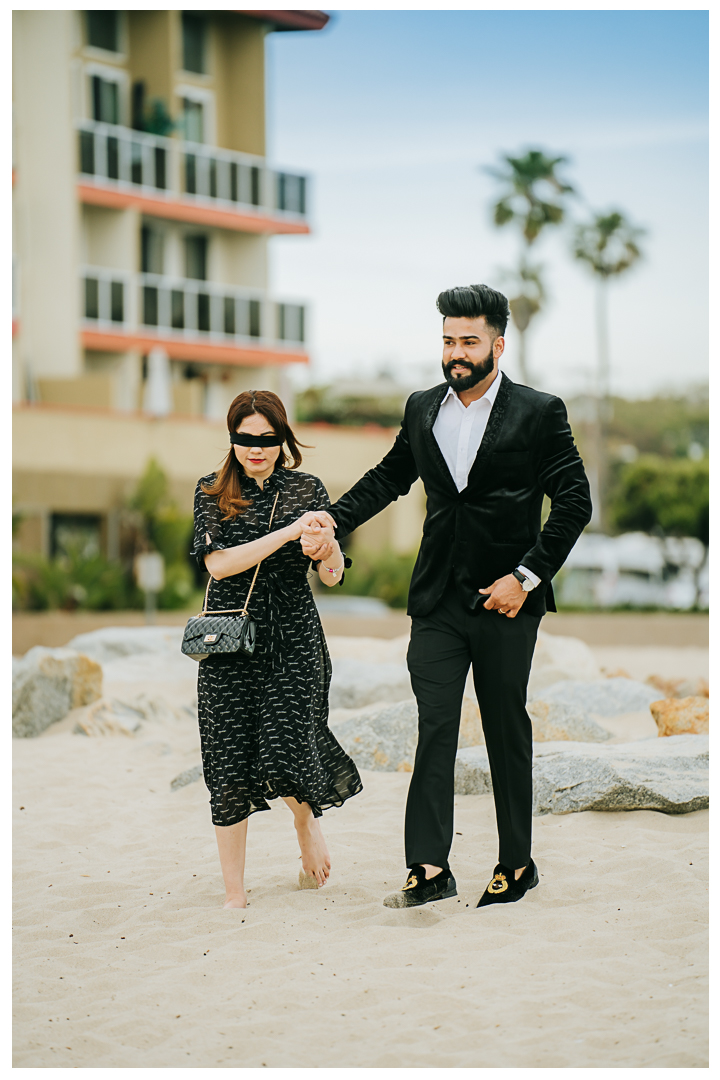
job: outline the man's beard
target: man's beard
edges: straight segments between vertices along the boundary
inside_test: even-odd
[[[462,361],[462,365],[471,369],[469,374],[454,379],[450,373],[453,367],[460,363],[456,360],[442,365],[444,376],[448,384],[457,392],[462,392],[470,389],[492,373],[494,366],[494,359],[492,347],[487,357],[478,363],[474,364],[466,360]]]

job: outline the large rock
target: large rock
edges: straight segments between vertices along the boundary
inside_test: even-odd
[[[332,637],[328,639],[333,666],[333,677],[330,694],[331,708],[358,708],[378,702],[393,702],[405,700],[411,696],[411,685],[405,661],[409,637],[402,636],[392,640],[340,638]],[[549,686],[566,679],[597,680],[601,679],[601,671],[590,649],[582,640],[539,632],[529,683],[531,694]],[[465,694],[471,698],[476,698],[470,672]]]
[[[170,783],[170,788],[172,792],[181,788],[197,781],[203,776],[203,771],[201,763],[196,765],[182,772],[173,778]]]
[[[534,653],[529,682],[529,692],[533,694],[560,681],[571,679],[590,681],[600,679],[602,674],[593,653],[587,644],[580,639],[549,634],[539,631]]]
[[[703,696],[696,696],[679,699],[666,699],[653,702],[650,706],[650,710],[658,728],[658,736],[666,737],[688,733],[693,734],[709,734],[709,699]]]
[[[663,696],[670,699],[693,697],[702,697],[709,698],[709,685],[706,679],[699,677],[688,679],[667,679],[657,675],[651,675],[645,680],[647,684],[655,688],[663,694]]]
[[[533,742],[564,741],[601,742],[611,738],[611,733],[591,718],[580,714],[567,706],[557,702],[535,699],[527,707],[532,725]]]
[[[184,627],[160,626],[141,627],[108,627],[77,636],[66,647],[85,652],[102,665],[106,684],[136,683],[155,684],[162,682],[179,686],[197,678],[198,664],[180,652]]]
[[[98,699],[102,691],[102,667],[92,659],[68,648],[49,648],[37,646],[28,651],[22,658],[13,660],[13,677],[12,730],[15,737],[34,737],[66,716],[72,709],[84,706]]]
[[[74,728],[74,733],[93,737],[121,735],[134,736],[146,722],[176,725],[178,721],[196,721],[196,706],[172,704],[163,698],[139,694],[128,699],[102,698],[78,714]]]
[[[563,706],[578,717],[611,717],[633,712],[645,711],[657,697],[657,692],[646,684],[624,677],[613,677],[589,681],[582,681],[578,679],[565,680],[545,688],[541,692],[529,694],[529,706],[536,706],[540,701],[555,705]]]
[[[183,627],[161,626],[145,626],[141,627],[107,627],[76,636],[68,643],[67,648],[80,652],[102,665],[126,657],[143,654],[174,654],[179,651],[183,635]]]
[[[699,735],[678,735],[662,739],[606,746],[578,743],[544,743],[535,748],[533,771],[533,811],[535,815],[568,813],[586,810],[625,810],[648,809],[672,813],[684,813],[709,807],[708,737]],[[475,747],[459,751],[455,771],[455,790],[457,794],[483,794],[493,791],[485,748]]]
[[[477,701],[467,696],[463,698],[462,704],[458,746],[462,748],[483,744],[485,740],[479,707]]]
[[[339,742],[360,768],[372,771],[412,771],[417,744],[418,730],[418,713],[416,700],[411,699],[400,702],[366,709],[351,717],[334,722],[331,715],[332,730]],[[482,741],[482,730],[479,711],[476,704],[466,698],[463,702],[459,739],[459,746],[470,746]]]
[[[348,658],[373,663],[392,663],[405,664],[409,641],[409,634],[404,634],[392,639],[361,637],[340,636],[330,635],[326,638],[328,647],[333,664],[339,660]]]
[[[330,708],[361,708],[378,702],[389,703],[406,701],[412,694],[409,674],[405,663],[373,663],[358,659],[348,658],[339,658],[333,662],[333,673],[330,688]]]
[[[82,712],[84,713],[75,721],[74,734],[81,734],[93,737],[115,735],[134,736],[141,728],[144,717],[143,711],[135,705],[115,699],[101,699]]]
[[[360,769],[375,771],[411,771],[417,742],[417,708],[415,700],[406,700],[391,705],[368,709],[350,718],[333,725],[333,732],[343,748],[353,759]]]

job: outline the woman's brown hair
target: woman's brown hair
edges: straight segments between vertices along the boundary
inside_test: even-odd
[[[274,468],[297,469],[303,461],[299,447],[305,445],[298,442],[290,426],[285,408],[280,398],[271,391],[247,391],[240,394],[232,401],[227,414],[228,432],[234,434],[243,420],[253,414],[262,415],[268,422],[277,436],[284,441]],[[201,488],[207,494],[215,497],[225,520],[243,513],[252,504],[252,499],[244,498],[242,492],[242,480],[245,475],[232,446],[212,484],[202,484]],[[284,446],[288,447],[290,457],[286,454]]]

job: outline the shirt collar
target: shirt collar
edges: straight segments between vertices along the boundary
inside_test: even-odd
[[[502,371],[498,368],[498,372],[493,382],[482,398],[476,400],[481,401],[487,401],[492,408],[497,395],[502,377]],[[441,406],[445,404],[448,399],[452,396],[462,405],[463,404],[454,389],[448,385],[448,389],[441,402]]]

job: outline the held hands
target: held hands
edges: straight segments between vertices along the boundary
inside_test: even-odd
[[[328,559],[335,553],[336,545],[334,538],[335,520],[325,511],[312,511],[305,514],[290,526],[291,539],[300,539],[303,554],[314,561]]]
[[[337,544],[334,538],[334,530],[332,525],[323,525],[319,521],[315,521],[305,528],[300,538],[303,554],[314,561],[330,559],[336,552]]]
[[[288,539],[295,540],[301,539],[304,532],[311,531],[313,526],[334,528],[335,524],[334,519],[325,511],[311,511],[304,514],[294,522],[287,527]]]
[[[480,594],[489,594],[483,606],[489,610],[495,610],[509,618],[514,618],[522,606],[527,596],[519,582],[512,573],[494,581],[490,587],[478,590]]]

